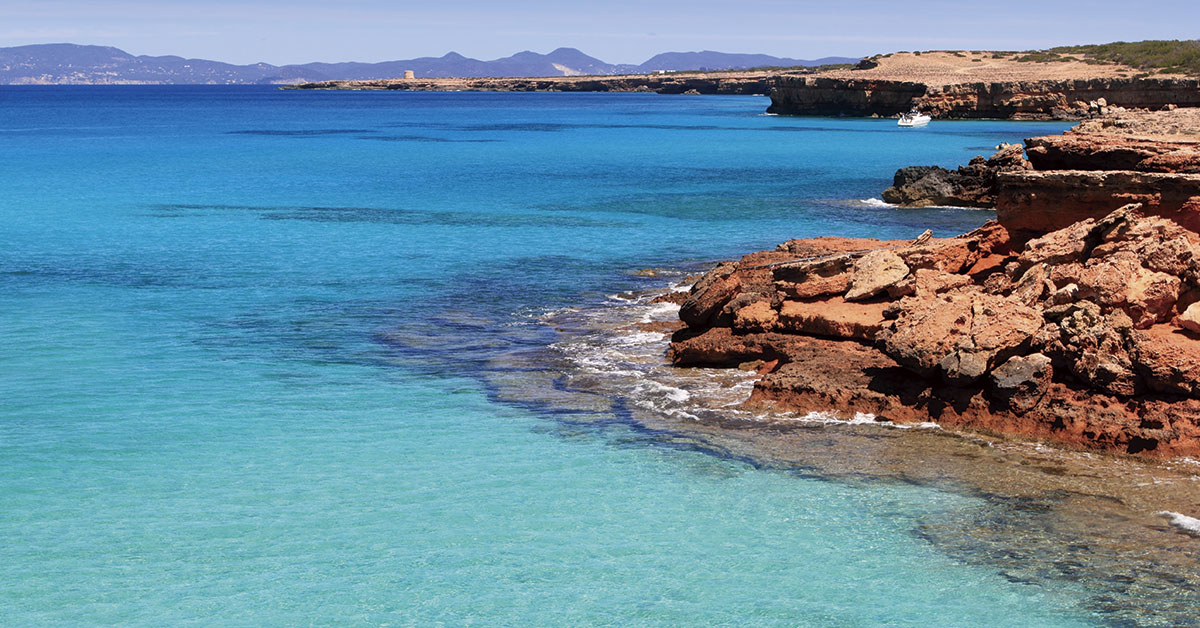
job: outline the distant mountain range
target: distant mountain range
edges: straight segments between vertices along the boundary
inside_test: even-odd
[[[487,61],[469,58],[453,52],[441,56],[371,63],[315,63],[279,66],[264,63],[240,65],[174,56],[135,56],[113,47],[69,44],[41,44],[0,48],[0,84],[277,84],[332,80],[366,80],[402,77],[410,69],[418,77],[517,77],[630,74],[677,70],[726,70],[768,66],[784,67],[852,63],[858,59],[833,57],[811,60],[793,59],[754,54],[733,54],[709,51],[659,54],[639,65],[610,64],[571,48],[559,48],[546,55],[527,51],[503,58]]]

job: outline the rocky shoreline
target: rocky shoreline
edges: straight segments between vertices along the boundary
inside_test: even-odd
[[[1132,67],[1080,58],[1025,62],[1008,54],[979,51],[935,51],[922,53],[898,53],[861,61],[856,67],[767,69],[723,72],[679,72],[640,75],[482,78],[419,78],[360,81],[324,81],[285,86],[280,89],[299,90],[573,92],[650,92],[664,94],[770,95],[769,113],[788,115],[851,116],[895,116],[914,107],[943,119],[1048,119],[1079,120],[1104,115],[1106,107],[1131,107],[1155,109],[1165,106],[1200,107],[1200,79],[1179,75],[1151,75]]]
[[[1146,134],[1168,121],[1191,130],[1191,113],[1165,112],[1161,114],[1130,114],[1065,135],[1027,141],[1028,163],[1019,161],[1019,150],[1005,149],[989,163],[1005,166],[987,189],[997,203],[999,220],[961,237],[900,242],[836,238],[797,240],[723,264],[703,275],[683,300],[679,318],[687,326],[673,335],[669,356],[676,366],[754,366],[760,372],[747,406],[794,412],[830,412],[841,417],[870,416],[900,424],[933,421],[944,426],[1040,439],[1081,448],[1157,457],[1200,456],[1200,183],[1192,171],[1195,145],[1185,137]],[[1116,163],[1105,154],[1119,154],[1138,171],[1099,171],[1083,167]],[[1096,188],[1067,186],[1070,177],[1097,177],[1112,185]],[[1157,115],[1159,124],[1140,133],[1124,132]],[[1050,164],[1074,166],[1079,170],[1042,170]]]
[[[280,89],[288,90],[420,91],[557,92],[646,92],[664,94],[769,95],[779,72],[751,71],[713,73],[697,72],[643,75],[548,77],[526,78],[456,78],[392,79],[368,81],[328,81],[285,86]]]

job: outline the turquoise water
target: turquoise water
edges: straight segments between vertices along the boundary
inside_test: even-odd
[[[527,321],[559,308],[602,301],[605,294],[662,285],[632,270],[693,265],[775,245],[788,237],[827,234],[912,237],[931,226],[941,236],[969,230],[990,214],[955,210],[900,211],[858,202],[878,194],[898,166],[960,163],[998,143],[1060,130],[1064,125],[990,122],[938,123],[923,131],[898,131],[892,121],[782,118],[763,116],[766,98],[666,96],[638,94],[439,94],[279,92],[268,88],[129,88],[0,88],[0,450],[0,626],[1102,626],[1081,590],[1013,581],[986,565],[942,554],[915,532],[924,523],[980,506],[976,498],[920,486],[840,482],[656,443],[616,420],[604,428],[561,428],[560,417],[516,400],[501,401],[480,373],[485,360],[515,342],[547,342]]]

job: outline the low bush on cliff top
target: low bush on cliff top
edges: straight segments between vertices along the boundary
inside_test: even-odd
[[[1051,51],[1033,51],[1018,57],[1014,60],[1018,62],[1034,62],[1042,63],[1066,60],[1061,54]]]
[[[1047,51],[1053,53],[1084,54],[1094,59],[1128,65],[1139,69],[1195,75],[1200,75],[1200,40],[1151,40],[1138,42],[1117,42],[1105,44],[1057,47]]]

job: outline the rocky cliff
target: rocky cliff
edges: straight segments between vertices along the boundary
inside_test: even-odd
[[[865,415],[900,423],[925,422],[1051,440],[1080,447],[1165,457],[1200,455],[1200,174],[1195,174],[1200,111],[1132,113],[1083,125],[1075,133],[1028,140],[1029,162],[1013,146],[964,170],[939,173],[975,182],[975,199],[994,196],[999,220],[958,238],[889,242],[827,238],[798,240],[718,266],[694,284],[679,315],[686,327],[673,337],[669,356],[678,366],[762,365],[749,405],[798,412],[829,412],[847,419]]]
[[[1018,243],[1089,218],[1097,218],[1127,203],[1141,202],[1145,214],[1167,217],[1189,229],[1200,231],[1200,112],[1196,109],[1169,109],[1156,112],[1119,111],[1109,116],[1084,123],[1062,135],[1030,138],[1025,143],[1030,168],[999,173],[996,180],[995,201],[998,216]]]
[[[1015,119],[1081,119],[1093,112],[1088,104],[1104,98],[1110,106],[1157,109],[1167,105],[1190,107],[1200,106],[1200,80],[1183,78],[1101,78],[1070,80],[1053,80],[966,82],[939,85],[908,81],[797,76],[778,78],[771,92],[770,113],[797,115],[889,116],[916,108],[937,118],[975,119],[986,118]]]
[[[889,116],[909,111],[917,100],[925,96],[930,88],[923,83],[900,81],[811,77],[778,77],[769,92],[771,99],[768,113],[791,115],[858,116]]]
[[[1085,122],[1064,134],[1026,139],[1023,154],[1020,146],[1005,146],[988,160],[980,156],[954,171],[931,166],[912,166],[896,171],[893,186],[881,193],[885,201],[908,207],[946,205],[995,208],[999,218],[1017,244],[1088,218],[1098,218],[1128,203],[1142,203],[1144,214],[1168,217],[1189,229],[1200,230],[1200,121],[1200,110],[1171,108],[1155,112],[1122,110]]]
[[[786,411],[829,412],[848,419],[863,415],[898,423],[924,422],[1046,439],[1082,447],[1159,456],[1200,455],[1200,250],[1200,235],[1164,218],[1140,216],[1137,206],[1128,206],[1100,220],[1089,219],[1012,249],[1004,227],[996,222],[958,238],[907,243],[832,239],[799,240],[716,267],[695,284],[680,313],[687,327],[674,336],[669,357],[679,366],[726,366],[764,360],[749,405]]]

